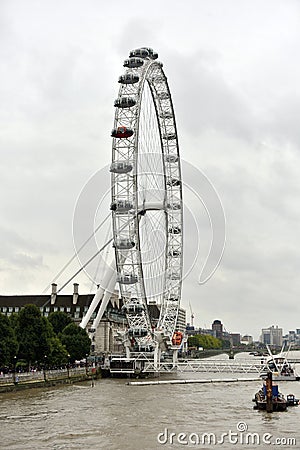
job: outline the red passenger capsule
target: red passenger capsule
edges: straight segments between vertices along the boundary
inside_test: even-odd
[[[132,136],[133,134],[133,130],[129,128],[121,126],[121,127],[116,128],[112,130],[111,136],[117,138],[128,138]]]
[[[172,344],[175,345],[181,345],[182,340],[183,338],[183,334],[181,332],[177,331],[175,331],[172,338]]]

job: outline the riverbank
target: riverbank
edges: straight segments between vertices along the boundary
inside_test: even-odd
[[[25,389],[54,386],[58,384],[71,384],[77,382],[86,381],[90,380],[92,382],[101,376],[100,371],[95,368],[83,368],[82,367],[69,369],[49,370],[2,375],[0,378],[0,393],[10,392]]]

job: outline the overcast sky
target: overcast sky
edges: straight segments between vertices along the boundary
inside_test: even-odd
[[[227,243],[220,266],[212,278],[202,286],[197,283],[205,255],[208,233],[206,220],[198,219],[199,258],[184,282],[182,306],[188,309],[191,302],[196,326],[209,327],[214,319],[221,319],[228,331],[252,334],[257,339],[262,327],[277,325],[287,331],[300,327],[299,293],[300,241],[299,229],[300,217],[299,197],[300,191],[300,84],[300,3],[296,0],[203,0],[142,2],[58,0],[0,0],[0,7],[0,174],[1,180],[0,203],[0,294],[41,293],[73,254],[72,221],[77,199],[90,177],[111,162],[111,131],[114,115],[113,103],[118,91],[117,77],[124,72],[123,62],[131,49],[149,45],[158,52],[168,79],[174,104],[182,159],[207,176],[220,197],[225,212]],[[93,290],[90,279],[83,275],[77,279],[82,294]],[[185,226],[185,249],[193,248],[193,231]],[[57,282],[60,286],[80,266],[76,262]],[[202,209],[186,193],[187,210]],[[197,177],[184,183],[197,186]],[[103,176],[104,185],[110,179]],[[72,285],[64,291],[72,292]]]

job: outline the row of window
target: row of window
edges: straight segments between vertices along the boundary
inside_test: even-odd
[[[18,307],[2,307],[1,309],[0,307],[0,311],[4,313],[8,312],[12,313],[13,312],[19,312],[20,308]]]
[[[54,306],[54,307],[47,306],[45,307],[41,307],[39,308],[42,314],[53,312],[57,312],[58,311],[62,312],[71,313],[71,307],[69,306],[65,307],[61,306],[61,307]],[[13,312],[17,313],[20,311],[20,307],[14,307],[10,306],[8,307],[4,306],[0,308],[0,312],[5,313],[10,312],[8,313],[13,313]],[[79,314],[82,309],[81,307],[77,306],[76,305],[75,312]],[[88,308],[88,306],[84,306],[83,311],[85,313],[87,312]]]

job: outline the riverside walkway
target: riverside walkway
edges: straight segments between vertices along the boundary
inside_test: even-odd
[[[97,376],[96,368],[88,367],[79,367],[77,368],[69,368],[54,370],[47,370],[33,371],[21,373],[12,373],[0,375],[0,392],[4,392],[26,388],[48,386],[65,383],[72,383],[77,381],[92,380]]]

